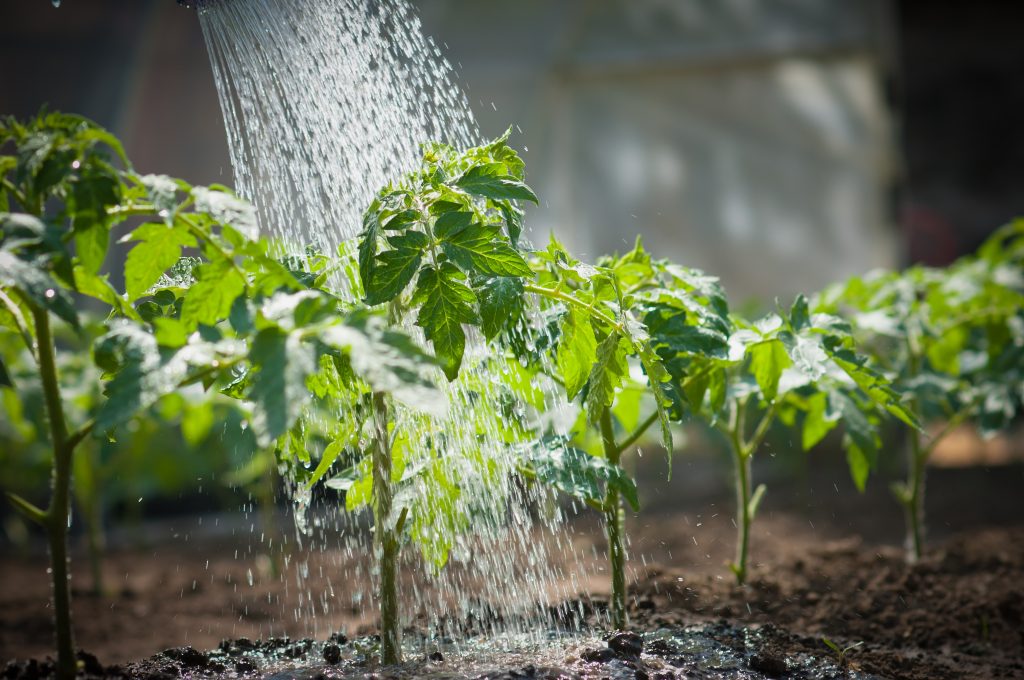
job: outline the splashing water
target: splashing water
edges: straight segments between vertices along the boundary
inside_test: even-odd
[[[422,141],[441,140],[460,148],[479,143],[480,135],[465,97],[451,79],[451,69],[433,42],[422,33],[420,21],[406,0],[206,0],[199,14],[221,100],[238,191],[256,205],[262,228],[287,244],[315,243],[328,251],[350,251],[365,209],[379,188],[418,166]],[[457,535],[438,535],[439,543],[452,542],[451,563],[438,574],[409,547],[403,552],[404,571],[419,574],[404,590],[406,620],[414,613],[435,631],[449,631],[452,620],[489,632],[536,633],[552,624],[550,605],[578,592],[588,577],[561,527],[562,515],[545,490],[510,483],[517,461],[495,424],[476,417],[480,409],[498,404],[501,378],[471,367],[485,361],[489,352],[478,336],[469,338],[464,376],[447,388],[451,407],[448,419],[433,420],[402,412],[398,416],[412,441],[445,440],[445,466],[457,477],[459,514],[472,518],[471,526]],[[314,550],[340,546],[338,583],[366,582],[369,537],[357,518],[339,509],[305,523],[310,496],[298,491],[296,522]],[[332,601],[341,608],[362,598],[362,592],[332,592],[305,595],[295,617],[316,623],[318,616],[330,616]],[[570,573],[552,567],[552,552],[561,552]],[[422,484],[416,502],[428,510],[432,501]],[[547,507],[542,528],[535,527],[530,514]],[[303,591],[303,573],[296,567],[296,585]],[[425,531],[445,532],[442,526],[424,527]]]
[[[444,141],[460,148],[478,143],[480,135],[465,97],[449,78],[450,68],[433,42],[423,35],[418,17],[405,0],[215,0],[201,5],[200,16],[225,117],[237,189],[257,205],[263,227],[280,238],[319,243],[333,252],[341,242],[355,236],[361,227],[361,214],[380,187],[418,166],[420,143],[430,140]]]

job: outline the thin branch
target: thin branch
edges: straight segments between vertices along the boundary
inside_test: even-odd
[[[19,333],[34,360],[38,363],[38,358],[35,351],[34,341],[31,335],[28,331],[28,325],[21,310],[15,302],[0,288],[0,300],[4,305],[13,317]]]
[[[643,434],[647,431],[652,424],[658,420],[659,415],[657,409],[645,420],[637,428],[630,436],[616,447],[619,454],[622,453],[638,441]]]
[[[0,178],[0,184],[7,190],[12,193],[20,205],[24,207],[27,206],[27,201],[24,194],[11,182],[5,178]]]
[[[750,453],[754,453],[759,447],[767,433],[770,426],[774,420],[777,410],[778,400],[775,400],[765,412],[757,426],[751,438],[745,445],[745,449]]]
[[[575,306],[588,312],[594,317],[612,327],[624,335],[628,335],[626,332],[625,326],[603,311],[598,309],[592,304],[588,304],[579,300],[573,296],[556,289],[547,288],[536,284],[525,284],[523,289],[527,292],[531,292],[552,299],[561,301]]]

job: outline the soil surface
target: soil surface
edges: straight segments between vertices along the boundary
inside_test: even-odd
[[[472,654],[473,641],[456,651],[424,639],[420,654],[401,670],[372,668],[372,608],[341,599],[347,584],[333,583],[340,604],[316,617],[308,614],[310,594],[322,592],[339,557],[326,551],[306,560],[311,582],[297,583],[293,563],[276,576],[268,559],[253,545],[251,525],[211,538],[167,526],[151,529],[151,549],[112,550],[105,562],[106,595],[90,595],[84,557],[76,554],[74,613],[78,646],[97,656],[83,656],[83,668],[98,676],[168,678],[226,674],[250,677],[342,677],[399,674],[406,677],[585,677],[662,678],[869,677],[913,679],[1024,678],[1024,466],[1013,464],[987,468],[933,470],[929,480],[930,549],[920,562],[909,567],[896,543],[902,533],[902,518],[880,482],[874,482],[866,497],[850,493],[846,479],[828,468],[789,486],[766,477],[770,489],[753,531],[751,578],[747,586],[737,587],[725,565],[733,550],[732,505],[723,494],[680,493],[674,486],[648,486],[645,511],[626,522],[631,541],[631,629],[641,633],[639,655],[594,633],[552,640],[539,651],[535,641],[502,642],[502,655]],[[45,567],[38,557],[3,555],[0,566],[0,659],[45,659],[53,646]],[[598,575],[584,586],[599,594],[579,600],[584,626],[601,622],[603,579]],[[577,548],[605,549],[595,518],[583,515],[574,530]],[[0,678],[46,678],[48,665],[11,662]],[[688,499],[692,512],[666,506],[669,495]],[[825,637],[842,647],[857,645],[843,656],[827,648]]]

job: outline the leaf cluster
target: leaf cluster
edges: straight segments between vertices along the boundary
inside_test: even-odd
[[[522,279],[532,273],[517,245],[522,229],[522,213],[515,202],[538,200],[524,182],[524,164],[507,142],[509,132],[490,143],[460,153],[443,144],[425,145],[422,168],[406,177],[400,184],[383,189],[365,212],[358,250],[359,272],[366,303],[372,306],[390,302],[416,312],[416,324],[422,328],[450,381],[455,378],[462,363],[466,344],[465,326],[478,326],[489,340],[516,321],[521,310]]]
[[[1024,399],[1024,258],[1024,220],[1017,220],[999,230],[973,255],[963,257],[946,268],[915,266],[901,272],[875,271],[863,277],[854,277],[824,291],[813,303],[817,309],[837,314],[847,319],[860,346],[869,355],[871,365],[891,378],[898,389],[910,395],[912,408],[920,420],[974,421],[986,435],[1005,428],[1020,410]]]

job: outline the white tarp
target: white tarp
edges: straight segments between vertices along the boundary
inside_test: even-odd
[[[528,215],[537,244],[552,230],[587,257],[630,246],[638,233],[655,252],[722,276],[734,300],[787,298],[797,291],[814,289],[840,277],[897,261],[888,211],[892,166],[889,115],[881,94],[880,60],[886,30],[884,4],[874,1],[822,0],[521,0],[510,4],[472,0],[423,0],[420,5],[425,25],[460,71],[485,135],[499,134],[508,123],[518,123],[524,132],[513,143],[526,149],[528,177],[544,203]]]

